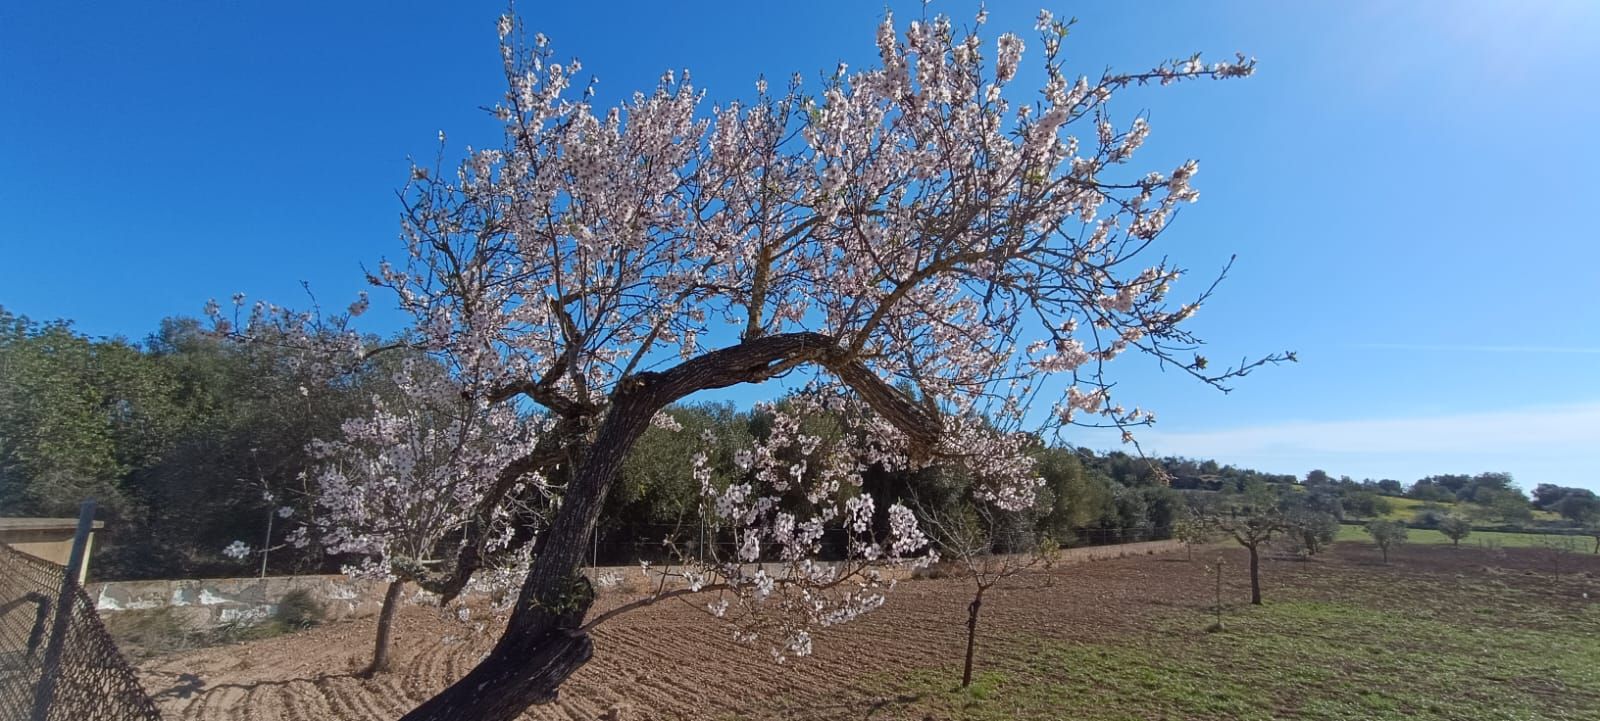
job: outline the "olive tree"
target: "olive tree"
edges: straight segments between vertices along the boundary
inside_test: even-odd
[[[1387,563],[1390,549],[1406,542],[1408,533],[1408,528],[1404,522],[1389,520],[1375,520],[1366,524],[1365,529],[1379,548],[1381,552],[1384,563]]]
[[[1472,525],[1469,519],[1453,515],[1446,515],[1437,520],[1437,527],[1440,532],[1452,541],[1452,547],[1458,547],[1460,542],[1471,534]]]
[[[1295,526],[1279,501],[1265,484],[1254,482],[1241,492],[1212,496],[1191,496],[1193,514],[1210,528],[1233,539],[1248,551],[1252,605],[1261,605],[1260,562],[1261,551],[1276,537],[1294,530]]]

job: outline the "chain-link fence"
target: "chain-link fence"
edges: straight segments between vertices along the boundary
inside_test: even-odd
[[[62,618],[56,614],[67,569],[22,553],[0,543],[0,721],[110,721],[159,720],[160,715],[101,622],[89,597],[74,583]]]

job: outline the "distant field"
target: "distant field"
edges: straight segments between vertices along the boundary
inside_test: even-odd
[[[1522,548],[1539,547],[1552,542],[1559,542],[1563,539],[1571,539],[1576,551],[1587,553],[1593,548],[1594,541],[1591,537],[1577,536],[1563,536],[1551,534],[1511,533],[1484,531],[1475,531],[1461,541],[1461,546],[1477,548],[1489,547],[1510,548]],[[1437,530],[1425,529],[1411,529],[1408,534],[1407,543],[1449,545],[1452,541]],[[1362,526],[1342,525],[1337,540],[1370,543],[1370,538]]]
[[[1384,500],[1391,504],[1392,510],[1383,517],[1392,520],[1411,521],[1417,513],[1419,507],[1430,503],[1434,505],[1442,506],[1453,513],[1471,516],[1467,509],[1462,507],[1462,504],[1452,502],[1446,503],[1421,501],[1417,499],[1384,496]],[[1546,521],[1561,520],[1559,514],[1542,510],[1533,510],[1533,520]]]

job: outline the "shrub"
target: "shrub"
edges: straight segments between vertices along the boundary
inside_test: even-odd
[[[1460,541],[1471,534],[1471,523],[1467,519],[1456,516],[1444,516],[1438,520],[1437,525],[1438,530],[1451,540],[1453,545],[1458,546]]]
[[[295,589],[284,595],[278,602],[273,621],[293,629],[302,629],[316,625],[325,619],[325,608],[304,589]]]
[[[1380,549],[1385,563],[1387,563],[1389,551],[1392,547],[1402,544],[1407,540],[1408,530],[1406,524],[1396,521],[1380,520],[1369,522],[1366,526],[1366,530]]]

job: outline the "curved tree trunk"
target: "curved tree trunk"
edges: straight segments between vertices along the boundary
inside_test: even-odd
[[[969,686],[972,680],[976,633],[982,601],[982,590],[980,590],[968,606],[969,616],[967,623],[967,640],[963,673],[961,687],[965,688]]]
[[[628,447],[643,433],[657,407],[645,393],[622,393],[575,473],[549,528],[536,542],[534,560],[505,631],[488,656],[462,678],[403,717],[403,721],[512,721],[531,705],[555,701],[560,685],[592,656],[592,641],[580,626],[593,600],[593,589],[580,572],[584,551],[606,493],[620,468]]]
[[[593,645],[581,626],[594,597],[591,584],[580,574],[587,540],[591,537],[603,503],[628,451],[647,428],[655,412],[694,392],[764,380],[802,360],[817,362],[835,374],[879,414],[909,435],[913,448],[931,448],[938,438],[939,422],[909,397],[880,379],[829,336],[802,332],[747,339],[737,345],[709,352],[660,373],[642,372],[619,380],[608,409],[591,442],[587,442],[551,522],[535,543],[534,558],[507,626],[492,651],[466,675],[404,716],[401,721],[512,721],[531,705],[555,701],[560,685],[592,656]]]
[[[1259,555],[1257,545],[1249,545],[1247,548],[1249,552],[1250,579],[1251,581],[1251,603],[1254,605],[1262,605],[1262,600],[1259,571]]]
[[[403,580],[395,579],[388,584],[378,619],[377,631],[372,659],[369,665],[361,674],[369,677],[387,670],[389,661],[389,650],[393,619],[403,588]]]

